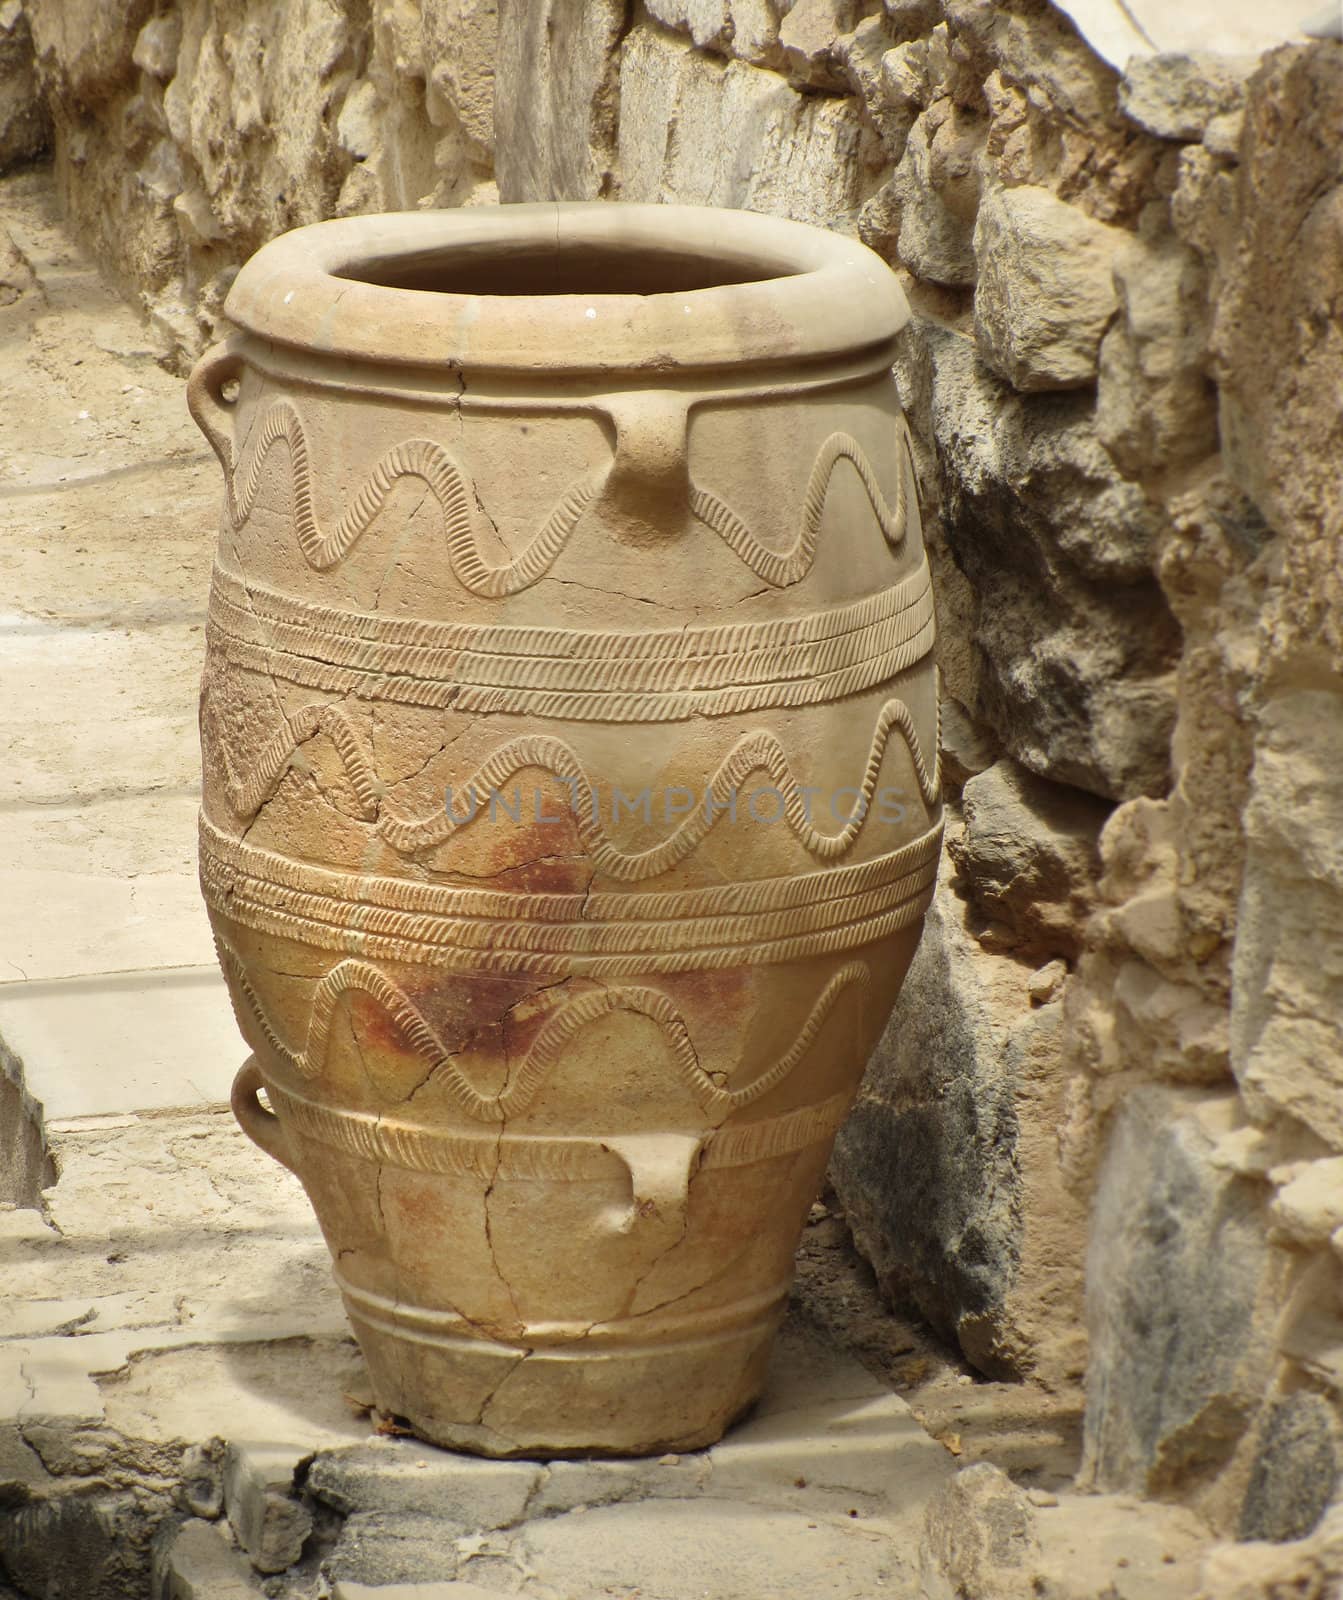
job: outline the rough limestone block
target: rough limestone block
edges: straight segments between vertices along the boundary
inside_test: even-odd
[[[19,1505],[0,1505],[0,1573],[23,1594],[86,1600],[116,1600],[139,1591],[143,1579],[142,1548],[147,1536],[142,1499],[131,1491],[106,1492],[106,1486],[95,1480],[88,1489],[48,1494]],[[159,1514],[169,1508],[160,1503]]]
[[[967,781],[962,792],[966,831],[950,843],[951,854],[965,880],[968,894],[983,914],[1007,925],[1032,955],[1075,955],[1080,947],[1084,923],[1092,908],[1100,865],[1098,838],[1110,808],[1084,792],[1037,777],[1006,757]]]
[[[136,67],[165,83],[175,74],[182,35],[182,19],[179,12],[171,11],[151,17],[141,29],[132,51],[132,59]]]
[[[736,56],[751,62],[760,62],[777,54],[780,15],[787,12],[787,0],[648,0],[646,8],[649,16],[664,27],[689,34],[697,48]]]
[[[496,167],[500,198],[505,201],[593,199],[601,193],[612,159],[613,119],[609,112],[618,64],[615,49],[624,25],[624,6],[612,0],[575,4],[570,0],[541,0],[535,4],[502,8],[494,80]]]
[[[925,321],[918,326],[927,343],[929,429],[937,441],[942,535],[956,568],[976,598],[969,625],[978,675],[978,698],[966,708],[995,732],[1011,755],[1036,772],[1113,800],[1168,788],[1175,687],[1170,674],[1179,650],[1179,631],[1152,574],[1160,523],[1141,487],[1123,479],[1095,432],[1090,397],[1080,393],[1016,395],[979,360],[974,341]]]
[[[1222,1467],[1252,1422],[1272,1369],[1273,1337],[1286,1259],[1266,1242],[1262,1187],[1214,1163],[1216,1141],[1238,1122],[1237,1096],[1147,1085],[1129,1092],[1114,1119],[1096,1192],[1087,1265],[1087,1304],[1090,1339],[1082,1483],[1103,1489],[1172,1495],[1193,1477]]]
[[[35,66],[33,43],[27,18],[19,0],[4,0],[0,5],[0,172],[36,156],[46,147],[50,134],[49,118],[40,92]]]
[[[1282,1174],[1276,1171],[1272,1175],[1275,1181],[1288,1180],[1277,1190],[1269,1210],[1270,1220],[1276,1237],[1286,1242],[1312,1247],[1324,1246],[1343,1224],[1343,1157],[1332,1157],[1301,1164]]]
[[[259,1573],[278,1573],[300,1558],[304,1541],[312,1529],[312,1513],[293,1496],[295,1470],[307,1452],[292,1446],[258,1443],[230,1443],[224,1469],[223,1499],[229,1522],[253,1566]]]
[[[886,1292],[909,1295],[935,1327],[958,1342],[971,1362],[990,1376],[1011,1377],[1029,1368],[1065,1380],[1080,1364],[1082,1209],[1062,1183],[1056,1132],[1064,1117],[1059,1061],[1061,1005],[1031,1006],[1026,988],[1029,966],[984,952],[965,926],[965,908],[944,875],[891,1022],[871,1059],[859,1097],[836,1142],[830,1174],[862,1250]]]
[[[1020,392],[1089,386],[1097,377],[1099,345],[1117,305],[1112,273],[1114,255],[1125,237],[1121,230],[1102,224],[1043,188],[1029,185],[986,192],[978,210],[972,241],[977,270],[974,306],[976,339],[986,362]]]
[[[787,10],[779,30],[779,39],[787,72],[793,82],[811,89],[844,90],[848,88],[836,50],[837,40],[857,26],[861,7],[853,0],[796,0]]]
[[[462,1530],[500,1528],[519,1519],[545,1473],[539,1465],[524,1461],[491,1461],[448,1453],[409,1439],[380,1439],[363,1446],[319,1454],[312,1463],[304,1484],[309,1492],[342,1514],[382,1511],[436,1516]]]
[[[1233,110],[1243,97],[1246,78],[1257,68],[1258,58],[1198,52],[1135,55],[1128,63],[1119,87],[1119,104],[1127,116],[1146,131],[1160,138],[1178,141],[1199,140],[1211,119]]]
[[[1343,1506],[1329,1512],[1311,1537],[1281,1545],[1269,1543],[1227,1543],[1210,1553],[1201,1570],[1201,1583],[1193,1600],[1282,1600],[1287,1597],[1327,1596],[1337,1585],[1337,1574],[1343,1570]]]
[[[967,117],[946,98],[921,115],[912,125],[892,181],[893,197],[901,209],[897,250],[900,263],[921,278],[949,286],[964,286],[975,282],[976,265],[974,245],[975,214],[979,196],[979,154],[984,137],[983,120]]]
[[[1114,278],[1120,310],[1101,343],[1096,421],[1097,433],[1121,469],[1132,477],[1214,451],[1218,440],[1215,393],[1208,375],[1206,273],[1194,251],[1170,236],[1155,245],[1132,238],[1114,256]]]
[[[853,99],[802,94],[777,75],[735,60],[724,63],[695,51],[682,40],[643,30],[630,36],[621,51],[619,154],[622,200],[715,205],[762,211],[822,225],[845,226],[855,217],[865,194],[861,118]]]
[[[1343,696],[1322,682],[1320,687],[1298,689],[1269,699],[1260,714],[1250,802],[1243,813],[1248,846],[1234,957],[1231,1023],[1231,1063],[1257,1121],[1285,1111],[1303,1123],[1335,1150],[1343,1147],[1343,974],[1336,960],[1321,960],[1322,952],[1343,949],[1343,789],[1335,777],[1343,767]]]
[[[1237,1536],[1243,1540],[1284,1541],[1302,1539],[1313,1532],[1332,1498],[1339,1474],[1338,1426],[1334,1411],[1324,1397],[1306,1390],[1292,1394],[1272,1407],[1255,1456],[1241,1512]]]
[[[984,1461],[961,1470],[930,1502],[925,1513],[924,1535],[920,1547],[921,1594],[928,1600],[958,1600],[965,1595],[980,1600],[1036,1600],[1043,1555],[1035,1524],[1036,1514],[1025,1494],[998,1468]]]
[[[436,1583],[456,1578],[466,1550],[479,1549],[479,1536],[459,1535],[451,1524],[445,1525],[438,1517],[381,1512],[355,1512],[345,1522],[334,1550],[324,1560],[324,1575],[338,1584],[375,1586]]]
[[[264,1593],[245,1557],[231,1546],[223,1529],[216,1523],[194,1519],[175,1527],[165,1527],[155,1542],[152,1600],[253,1600]]]

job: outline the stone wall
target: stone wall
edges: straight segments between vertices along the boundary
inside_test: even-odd
[[[983,1369],[1085,1397],[1087,1483],[1189,1499],[1222,1530],[1276,1539],[1304,1532],[1331,1493],[1343,1351],[1338,1291],[1343,1203],[1343,595],[1337,469],[1343,375],[1343,44],[1288,46],[1260,60],[1147,56],[1116,72],[1048,0],[584,0],[24,0],[41,89],[35,101],[21,50],[0,56],[0,100],[50,117],[64,202],[107,271],[143,302],[169,361],[181,366],[211,333],[236,266],[270,234],[324,216],[387,208],[589,197],[744,205],[857,233],[903,272],[915,313],[897,371],[913,427],[938,593],[952,827],[948,866],[906,993],[837,1150],[833,1176],[860,1243],[891,1293],[909,1297]]]

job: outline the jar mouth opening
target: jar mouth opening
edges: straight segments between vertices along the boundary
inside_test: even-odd
[[[335,269],[333,277],[374,287],[443,295],[498,297],[579,295],[636,297],[689,293],[796,278],[804,268],[781,268],[777,260],[729,260],[718,252],[666,245],[620,246],[579,240],[563,247],[500,245],[465,251],[459,247],[370,256]]]
[[[899,284],[886,264],[857,241],[824,229],[757,214],[716,209],[603,201],[510,205],[344,218],[299,228],[268,243],[242,268],[223,309],[232,324],[271,344],[361,363],[550,376],[721,371],[884,353],[910,314]]]

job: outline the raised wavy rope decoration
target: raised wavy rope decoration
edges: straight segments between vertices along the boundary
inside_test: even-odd
[[[709,491],[692,485],[689,502],[695,515],[716,532],[750,569],[772,586],[788,587],[807,575],[813,566],[825,503],[835,468],[841,459],[849,461],[856,470],[888,545],[896,549],[905,537],[908,511],[908,488],[904,458],[908,449],[905,433],[901,428],[902,451],[895,506],[889,506],[872,469],[857,441],[843,432],[832,433],[822,445],[812,469],[804,498],[798,536],[789,550],[777,552],[764,545],[724,501]]]
[[[404,477],[424,480],[442,510],[452,571],[469,591],[493,599],[519,592],[542,577],[565,547],[582,514],[602,488],[610,467],[603,467],[570,488],[520,556],[495,566],[482,556],[475,524],[473,488],[465,473],[438,443],[413,438],[385,452],[332,531],[322,532],[314,509],[308,445],[301,419],[292,405],[281,400],[270,407],[240,460],[223,459],[227,509],[232,527],[239,528],[251,515],[260,487],[264,462],[272,448],[284,443],[289,455],[294,519],[301,551],[311,567],[324,572],[340,562],[378,516],[393,487]],[[795,584],[812,569],[829,484],[840,460],[848,460],[857,472],[888,544],[896,548],[905,536],[908,507],[907,440],[902,428],[902,458],[895,504],[890,507],[858,442],[845,432],[834,432],[823,442],[810,474],[796,540],[789,550],[777,553],[761,542],[727,504],[713,492],[691,485],[689,507],[757,575],[776,588]]]
[[[834,860],[852,848],[871,806],[888,742],[897,731],[907,746],[922,798],[931,812],[940,800],[940,709],[931,771],[925,761],[909,706],[894,697],[883,705],[875,725],[864,772],[848,819],[834,835],[823,832],[812,823],[807,802],[779,738],[765,729],[743,736],[709,780],[706,802],[688,814],[665,840],[642,851],[626,852],[611,841],[600,818],[598,801],[579,757],[566,742],[548,735],[521,735],[494,753],[453,797],[453,805],[422,819],[400,818],[382,808],[383,787],[342,710],[333,704],[306,707],[290,716],[258,755],[246,780],[237,778],[222,738],[213,740],[223,757],[230,805],[243,818],[251,818],[277,786],[301,744],[320,731],[332,739],[361,806],[363,816],[398,851],[411,853],[439,846],[461,827],[469,826],[508,779],[524,769],[544,770],[567,784],[578,836],[598,870],[622,881],[638,881],[662,874],[690,854],[718,823],[745,778],[764,770],[782,797],[784,820],[803,847],[822,860]],[[214,721],[208,698],[205,711],[207,722]]]
[[[280,401],[267,410],[257,434],[236,466],[224,462],[228,516],[235,529],[251,515],[260,486],[264,461],[271,449],[283,442],[290,459],[294,519],[300,548],[310,566],[324,572],[340,562],[378,516],[393,487],[403,478],[419,478],[427,485],[442,510],[451,565],[459,581],[474,594],[495,598],[516,593],[541,578],[564,548],[583,511],[601,489],[607,467],[572,486],[552,512],[541,530],[515,559],[491,566],[481,554],[475,525],[473,488],[465,474],[441,446],[427,439],[412,439],[385,452],[333,530],[322,532],[314,512],[308,446],[301,420],[292,405]]]
[[[235,952],[222,939],[217,941],[221,961],[237,986],[268,1046],[305,1079],[315,1079],[325,1066],[337,1004],[348,994],[361,991],[374,999],[409,1044],[430,1065],[429,1080],[443,1086],[466,1115],[478,1121],[501,1123],[527,1110],[570,1041],[589,1024],[616,1011],[642,1016],[656,1023],[668,1045],[672,1065],[707,1113],[722,1117],[749,1106],[783,1081],[808,1051],[841,994],[851,986],[870,982],[869,968],[862,962],[848,962],[833,974],[809,1014],[792,1046],[771,1068],[747,1086],[735,1090],[724,1087],[701,1065],[681,1014],[663,993],[646,987],[629,986],[586,991],[558,1005],[537,1035],[515,1080],[496,1094],[483,1094],[472,1085],[459,1064],[459,1054],[448,1050],[419,1010],[392,979],[374,964],[353,957],[339,962],[315,987],[305,1047],[297,1053],[282,1043],[269,1022]]]

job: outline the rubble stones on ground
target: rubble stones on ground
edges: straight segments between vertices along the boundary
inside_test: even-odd
[[[225,1530],[211,1520],[192,1519],[182,1522],[165,1522],[155,1541],[150,1600],[254,1600],[264,1592],[247,1558],[235,1549]]]
[[[1343,1507],[1331,1510],[1311,1537],[1283,1544],[1241,1543],[1219,1547],[1203,1563],[1200,1586],[1193,1600],[1313,1600],[1333,1600],[1343,1582]]]
[[[921,1600],[1188,1600],[1207,1533],[1196,1518],[1179,1507],[1147,1506],[1118,1496],[1061,1497],[1024,1490],[993,1464],[979,1463],[961,1470],[927,1505],[920,1551]]]
[[[926,1600],[961,1600],[972,1595],[977,1600],[1038,1600],[1043,1555],[1036,1527],[1036,1515],[1027,1497],[1002,1471],[986,1462],[962,1469],[928,1505],[920,1551],[920,1576]]]
[[[294,1497],[296,1470],[307,1459],[308,1451],[273,1443],[242,1441],[229,1444],[223,1468],[223,1500],[228,1519],[238,1541],[256,1571],[265,1574],[280,1572],[297,1561],[313,1525],[310,1511]]]

